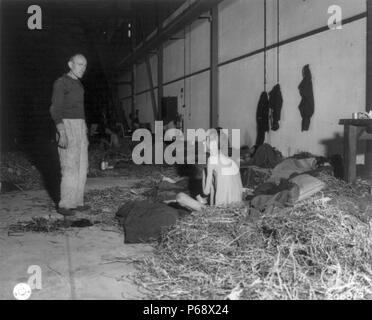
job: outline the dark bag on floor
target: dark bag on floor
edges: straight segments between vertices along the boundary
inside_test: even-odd
[[[177,210],[163,203],[156,203],[149,201],[130,201],[121,206],[116,214],[116,215],[124,229],[125,237],[125,243],[145,243],[154,240],[159,239],[163,230],[175,224],[180,215]]]

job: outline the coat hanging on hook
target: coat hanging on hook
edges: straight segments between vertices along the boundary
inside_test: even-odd
[[[283,103],[283,100],[280,85],[276,84],[270,92],[269,95],[269,100],[268,105],[270,109],[272,114],[271,120],[271,130],[276,131],[280,128],[279,122],[281,117],[281,111]]]
[[[302,131],[308,131],[309,129],[311,117],[313,116],[314,112],[314,99],[313,92],[312,77],[310,69],[308,64],[303,67],[302,71],[303,79],[300,84],[298,88],[301,96],[301,101],[299,105],[299,109],[301,114],[302,120]]]
[[[276,131],[280,128],[279,122],[281,117],[281,111],[283,104],[283,100],[280,86],[279,81],[279,39],[280,41],[279,34],[279,0],[277,0],[277,83],[270,92],[269,95],[269,107],[271,111],[271,130]]]

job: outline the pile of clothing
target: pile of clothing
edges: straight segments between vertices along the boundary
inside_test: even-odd
[[[284,207],[306,199],[310,197],[323,189],[325,185],[322,181],[316,178],[316,175],[321,171],[318,166],[317,158],[312,157],[303,159],[289,158],[284,160],[280,163],[271,171],[271,175],[269,179],[254,190],[254,194],[251,200],[251,206],[259,211],[263,211],[272,206]]]

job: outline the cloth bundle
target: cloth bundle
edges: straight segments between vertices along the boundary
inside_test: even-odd
[[[291,158],[286,159],[280,163],[272,170],[272,174],[268,181],[271,182],[279,183],[281,179],[289,179],[293,174],[298,173],[304,173],[308,171],[315,170],[317,162],[316,158],[312,157],[312,158],[299,159]]]
[[[290,158],[286,159],[280,163],[272,170],[270,178],[263,184],[256,188],[254,194],[255,196],[251,202],[252,207],[262,211],[271,206],[284,207],[306,199],[323,189],[326,185],[321,181],[305,172],[314,172],[317,165],[317,159],[313,157],[309,158],[301,159]]]
[[[125,238],[125,243],[145,243],[159,238],[163,230],[173,225],[178,221],[176,220],[187,213],[187,211],[182,209],[178,210],[162,203],[155,203],[151,201],[130,201],[121,206],[116,214],[116,217],[124,228]]]
[[[297,201],[301,201],[306,199],[310,197],[320,191],[325,187],[325,183],[314,177],[310,175],[306,174],[301,174],[303,175],[300,175],[290,179],[289,181],[294,184],[298,186],[298,190],[299,192]]]
[[[272,183],[272,188],[264,190],[266,188],[271,184],[267,183],[259,188],[262,190],[256,190],[256,192],[263,192],[264,194],[258,195],[252,199],[251,204],[255,209],[262,211],[271,206],[283,207],[292,205],[299,201],[305,200],[320,191],[325,187],[324,183],[318,179],[307,174],[302,174],[288,180],[288,181],[283,179],[279,187]]]

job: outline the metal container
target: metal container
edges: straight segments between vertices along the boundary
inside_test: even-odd
[[[352,119],[358,119],[358,112],[354,112],[356,113],[352,113]]]
[[[109,165],[109,162],[107,161],[103,161],[105,160],[101,161],[100,166],[101,170],[104,170],[102,171],[109,169],[114,169],[114,166],[113,165]]]
[[[102,161],[100,165],[101,170],[106,170],[108,166],[108,162],[104,161]]]

